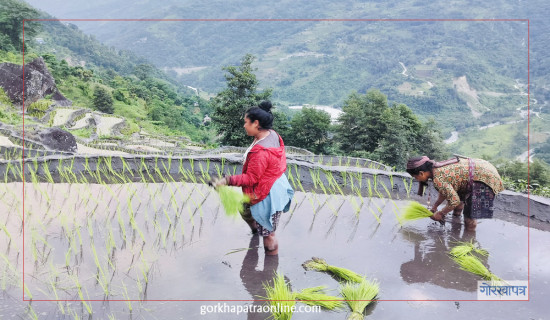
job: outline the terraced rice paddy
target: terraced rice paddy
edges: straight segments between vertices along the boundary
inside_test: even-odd
[[[288,176],[297,191],[289,212],[282,215],[277,233],[280,244],[279,257],[264,257],[260,239],[250,235],[248,227],[243,221],[225,216],[215,191],[202,182],[209,178],[208,168],[195,163],[196,176],[182,167],[182,178],[175,179],[159,170],[144,171],[142,181],[127,179],[121,171],[110,171],[111,162],[104,160],[96,172],[101,183],[86,182],[86,175],[73,177],[69,170],[60,170],[57,176],[47,177],[46,170],[38,164],[31,171],[41,176],[25,183],[4,181],[0,186],[0,289],[3,293],[0,303],[0,318],[65,319],[245,319],[246,315],[226,314],[200,315],[200,305],[218,304],[217,300],[240,300],[226,303],[234,305],[263,305],[261,301],[250,301],[265,295],[262,284],[272,278],[277,269],[287,277],[292,287],[305,288],[326,285],[331,295],[338,295],[339,284],[327,274],[303,270],[302,264],[314,255],[377,280],[380,286],[379,301],[369,304],[365,312],[366,318],[397,319],[406,314],[415,314],[427,319],[437,319],[444,312],[449,319],[461,319],[486,313],[484,302],[452,302],[456,300],[475,300],[478,276],[461,270],[447,254],[455,241],[472,241],[491,252],[486,263],[494,273],[507,280],[527,280],[527,219],[510,218],[505,212],[496,212],[496,219],[482,221],[475,232],[465,232],[459,220],[448,221],[444,226],[425,218],[401,227],[397,220],[398,214],[410,201],[391,198],[392,190],[380,186],[382,180],[352,178],[346,174],[346,184],[337,183],[330,173],[313,170],[309,173],[318,193],[311,193],[301,187],[300,174],[289,165]],[[549,256],[547,247],[531,245],[531,292],[537,296],[530,302],[504,302],[490,312],[492,316],[542,318],[546,313]],[[531,222],[531,243],[548,243],[549,233],[547,224]],[[292,319],[346,319],[346,311],[337,313],[325,311],[319,314],[295,313]],[[10,167],[7,177],[17,176],[22,168]],[[250,314],[248,319],[265,319],[270,314]],[[234,170],[228,166],[218,169],[220,173]],[[98,175],[112,177],[109,183]],[[155,178],[155,184],[146,178],[147,174]],[[412,303],[392,300],[421,300]],[[449,300],[443,303],[425,300]]]

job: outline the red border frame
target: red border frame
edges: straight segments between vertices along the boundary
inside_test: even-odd
[[[140,21],[195,22],[292,22],[527,22],[527,100],[527,133],[528,137],[527,148],[528,153],[527,170],[528,173],[527,180],[528,185],[530,181],[529,177],[530,167],[529,161],[530,141],[530,19],[257,19],[253,18],[251,19],[23,19],[22,39],[23,43],[22,49],[23,63],[23,79],[22,83],[23,97],[23,112],[25,107],[25,21],[64,21],[87,22],[136,22]],[[123,300],[119,299],[113,300],[108,299],[104,300],[95,299],[83,300],[49,300],[25,299],[24,283],[25,275],[25,226],[24,222],[25,218],[24,210],[25,196],[25,169],[24,162],[25,156],[24,135],[24,115],[23,117],[23,146],[22,163],[23,185],[22,189],[23,193],[23,199],[22,203],[23,211],[23,269],[22,273],[23,289],[23,301],[52,302],[91,302],[118,301],[125,302],[129,301],[134,302],[166,302],[170,301],[179,302],[241,302],[270,301],[268,300],[196,300],[191,299],[187,300],[180,299],[160,300],[142,300],[138,299],[134,300]],[[526,300],[506,300],[506,302],[515,301],[530,302],[530,218],[529,214],[530,210],[530,193],[528,188],[527,193],[527,239],[528,249],[527,280],[528,284]],[[494,301],[501,302],[498,300],[457,300],[453,299],[443,300],[401,300],[381,299],[379,300],[356,300],[359,301],[377,301],[426,302],[463,302],[476,301],[485,302]]]

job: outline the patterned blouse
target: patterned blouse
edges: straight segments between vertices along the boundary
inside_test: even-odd
[[[455,207],[460,204],[461,199],[463,200],[468,191],[469,170],[468,159],[461,159],[456,163],[433,169],[433,180],[435,189],[441,194],[445,196],[448,202],[447,206]],[[473,159],[475,163],[475,168],[473,180],[485,183],[492,189],[495,195],[504,190],[501,178],[494,166],[485,160],[477,159]]]

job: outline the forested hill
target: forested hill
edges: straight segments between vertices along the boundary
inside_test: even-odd
[[[411,21],[351,22],[283,21],[162,22],[141,21],[137,22],[80,22],[79,26],[108,44],[129,49],[150,59],[159,66],[168,68],[180,74],[183,82],[210,92],[217,92],[223,85],[220,66],[234,64],[247,52],[258,56],[259,78],[263,85],[275,88],[279,99],[291,103],[339,104],[351,90],[364,91],[368,88],[382,88],[389,96],[410,95],[408,83],[398,91],[397,86],[404,83],[402,62],[411,75],[430,80],[436,88],[429,88],[421,83],[411,83],[412,92],[424,91],[437,97],[428,103],[421,100],[414,103],[427,112],[436,112],[450,103],[456,108],[453,98],[443,98],[446,89],[452,88],[452,82],[438,83],[455,74],[465,76],[473,89],[499,92],[512,87],[510,80],[519,79],[527,83],[527,23],[506,21],[494,22],[431,22]],[[531,19],[532,55],[543,64],[531,65],[533,76],[543,77],[550,63],[544,50],[547,46],[545,36],[547,5],[541,0],[527,2],[495,0],[480,2],[462,0],[449,2],[387,1],[282,1],[273,3],[244,1],[184,2],[172,0],[162,2],[142,1],[136,4],[126,0],[88,2],[79,0],[68,3],[58,0],[28,0],[33,4],[61,18],[88,18],[225,19],[378,19]],[[434,109],[427,108],[428,104],[436,104]]]

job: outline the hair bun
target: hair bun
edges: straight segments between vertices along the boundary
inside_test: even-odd
[[[271,113],[272,105],[272,103],[268,100],[264,100],[266,101],[262,101],[258,106],[258,107],[267,112]]]

